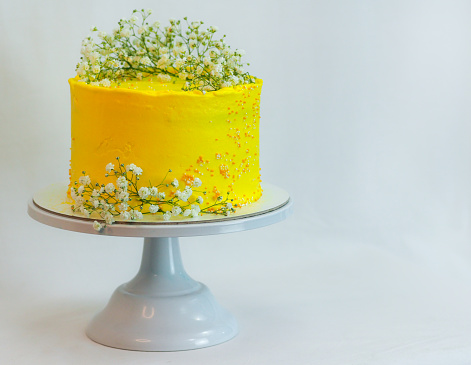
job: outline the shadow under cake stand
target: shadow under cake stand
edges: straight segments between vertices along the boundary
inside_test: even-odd
[[[219,305],[207,287],[188,276],[182,264],[178,237],[211,235],[241,231],[258,228],[280,222],[292,212],[292,202],[287,192],[275,185],[263,184],[263,197],[255,203],[238,209],[236,213],[227,217],[208,215],[192,219],[163,221],[161,216],[146,216],[143,220],[131,222],[118,221],[112,225],[107,226],[100,232],[95,231],[92,226],[93,219],[81,217],[71,212],[70,203],[65,202],[67,184],[54,184],[37,192],[29,203],[28,212],[31,217],[41,223],[58,228],[77,232],[115,236],[144,237],[144,244],[141,265],[137,275],[130,281],[117,288],[105,308],[93,318],[86,331],[88,337],[97,343],[116,348],[141,351],[172,351],[196,349],[215,345],[230,340],[238,333],[237,322],[231,314]]]

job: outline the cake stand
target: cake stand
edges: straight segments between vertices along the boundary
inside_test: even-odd
[[[65,202],[67,184],[54,184],[37,192],[29,203],[28,212],[32,218],[44,224],[67,230],[91,234],[134,237],[144,237],[144,244],[141,265],[137,275],[130,281],[117,288],[105,308],[93,318],[86,331],[89,338],[98,343],[115,348],[142,351],[172,351],[196,349],[215,345],[229,340],[237,334],[237,323],[233,316],[219,305],[207,287],[189,277],[182,264],[179,245],[179,237],[211,235],[241,231],[258,228],[279,222],[286,218],[292,211],[292,202],[287,192],[277,186],[265,184],[262,198],[255,203],[239,209],[233,215],[226,217],[207,215],[198,218],[167,221],[163,221],[161,216],[145,216],[144,220],[133,222],[118,222],[107,226],[100,232],[95,231],[92,226],[93,219],[84,218],[73,213],[70,208],[71,202]]]

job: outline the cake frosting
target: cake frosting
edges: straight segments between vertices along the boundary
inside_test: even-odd
[[[69,80],[71,95],[71,139],[70,186],[74,185],[85,171],[93,181],[101,185],[114,182],[115,178],[105,176],[104,166],[120,157],[122,161],[131,162],[143,168],[142,182],[162,183],[170,168],[172,176],[190,186],[196,177],[202,181],[202,190],[206,191],[208,196],[215,198],[228,192],[235,206],[240,206],[257,201],[262,195],[259,161],[260,100],[262,81],[258,79],[254,83],[221,88],[220,90],[209,92],[182,90],[183,81],[172,77],[170,82],[160,82],[158,77],[151,76],[140,80],[132,79],[118,83],[112,82],[109,87],[96,86],[79,81],[78,77]]]

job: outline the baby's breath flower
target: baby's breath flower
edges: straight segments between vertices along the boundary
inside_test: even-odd
[[[115,191],[115,187],[113,183],[108,183],[105,187],[105,191],[109,194],[113,193]]]
[[[84,185],[82,185],[77,189],[77,193],[79,194],[82,194],[84,190]]]
[[[162,74],[158,74],[157,77],[158,81],[165,82],[169,82],[171,81],[171,77],[168,75]]]
[[[158,188],[156,187],[152,187],[149,189],[149,193],[152,197],[156,197],[158,193]]]
[[[123,189],[127,187],[128,183],[127,179],[123,176],[120,176],[117,180],[117,182],[116,183],[119,188]]]
[[[174,179],[171,184],[173,187],[177,188],[179,185],[179,183],[177,179]]]
[[[126,203],[121,203],[118,205],[118,209],[121,211],[127,211],[129,207],[130,206]]]
[[[143,199],[147,199],[149,197],[150,193],[149,188],[145,187],[141,187],[138,192],[139,196]]]
[[[105,223],[110,225],[115,222],[115,220],[112,214],[108,211],[104,214]]]
[[[131,219],[135,220],[139,220],[143,219],[143,214],[138,210],[135,209],[130,212],[131,216]]]
[[[178,216],[182,211],[182,209],[178,206],[174,206],[172,209],[172,215],[174,216]]]
[[[202,204],[203,202],[203,198],[200,196],[198,196],[196,200],[196,201],[198,204]]]
[[[138,176],[142,174],[143,171],[142,168],[136,166],[134,169],[134,174]]]
[[[201,210],[201,209],[199,205],[192,204],[191,207],[192,210],[194,210],[199,213]]]
[[[171,212],[168,211],[164,213],[163,217],[165,221],[171,220],[170,219],[172,215]]]
[[[93,223],[93,227],[96,231],[100,232],[104,227],[104,225],[95,220]]]
[[[193,185],[192,183],[193,187],[194,187],[198,188],[199,187],[202,185],[202,181],[198,178],[196,177],[193,181]]]
[[[80,176],[79,179],[79,183],[82,185],[87,185],[91,184],[91,180],[89,176],[87,175],[88,176],[83,175],[85,176]]]
[[[131,219],[131,215],[129,211],[121,211],[120,216],[120,218],[124,220],[128,220]]]
[[[106,168],[105,168],[108,173],[110,173],[113,169],[114,171],[114,164],[110,163],[106,165]]]
[[[149,208],[150,213],[154,213],[153,214],[158,212],[159,210],[159,206],[157,205],[150,205]]]

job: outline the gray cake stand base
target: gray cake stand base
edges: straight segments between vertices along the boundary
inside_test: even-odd
[[[219,305],[207,287],[189,277],[182,264],[178,237],[221,234],[258,228],[279,222],[286,218],[292,211],[292,203],[288,194],[283,190],[273,185],[265,184],[263,196],[258,202],[239,209],[237,213],[229,217],[207,216],[194,219],[165,222],[154,216],[138,222],[118,222],[105,228],[102,232],[96,232],[92,227],[93,220],[77,216],[70,210],[70,202],[65,202],[67,184],[53,184],[35,194],[28,206],[28,213],[34,219],[44,224],[68,230],[92,234],[135,237],[145,237],[141,265],[137,275],[130,281],[118,287],[113,294],[106,307],[93,318],[86,331],[88,337],[97,343],[116,348],[140,351],[173,351],[197,349],[222,343],[231,339],[238,333],[237,322],[231,314]]]

